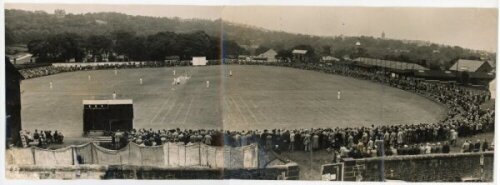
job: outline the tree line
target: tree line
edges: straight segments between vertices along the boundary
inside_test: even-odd
[[[459,59],[484,60],[495,60],[496,53],[477,51],[456,46],[439,45],[434,43],[417,41],[408,41],[389,39],[384,39],[364,36],[356,37],[343,37],[340,36],[336,37],[321,39],[313,39],[313,37],[299,41],[297,39],[269,41],[262,44],[261,47],[266,48],[273,48],[284,56],[290,55],[290,50],[302,45],[311,46],[316,55],[325,56],[332,56],[341,59],[346,57],[353,59],[360,57],[366,57],[379,59],[390,60],[419,64],[426,67],[437,70],[442,69],[447,69],[454,64],[455,61]],[[355,44],[359,42],[359,47]]]
[[[50,35],[43,39],[37,39],[29,41],[27,45],[28,51],[36,57],[37,62],[65,62],[73,60],[77,62],[88,61],[105,61],[126,60],[145,61],[149,60],[154,61],[162,61],[169,58],[173,58],[181,60],[189,60],[194,56],[205,56],[209,59],[220,59],[222,55],[237,55],[247,52],[235,42],[230,40],[222,40],[218,37],[212,37],[201,31],[187,33],[159,32],[155,34],[145,36],[126,31],[119,30],[108,34],[84,36],[74,33],[62,33]],[[224,46],[224,52],[221,51]]]
[[[453,64],[455,60],[462,58],[488,60],[496,60],[495,53],[489,52],[481,52],[456,46],[451,46],[419,41],[409,41],[362,36],[350,37],[345,36],[327,37],[288,33],[281,31],[275,31],[219,20],[184,19],[174,18],[165,18],[142,16],[135,16],[118,13],[103,12],[97,13],[74,14],[58,11],[51,13],[40,11],[5,10],[6,36],[6,45],[25,44],[34,40],[43,40],[56,34],[74,33],[83,39],[96,35],[109,35],[116,30],[127,30],[135,35],[133,43],[139,43],[139,46],[130,46],[145,49],[140,45],[150,36],[160,32],[191,33],[195,30],[204,31],[208,36],[217,37],[223,34],[223,38],[234,41],[251,54],[257,55],[263,52],[255,50],[255,46],[271,48],[285,56],[290,55],[290,50],[301,45],[311,46],[315,50],[314,54],[319,56],[330,55],[341,59],[346,56],[352,59],[360,56],[421,64],[431,68],[447,68]],[[130,55],[138,55],[134,58],[148,58],[149,54],[142,54],[138,52]],[[362,46],[356,47],[355,42],[360,42]],[[231,42],[225,44],[235,44]]]
[[[86,37],[97,34],[98,35],[110,33],[116,30],[126,30],[134,32],[138,35],[151,35],[160,32],[166,31],[178,33],[188,33],[196,30],[200,30],[212,36],[220,35],[220,21],[204,20],[199,19],[185,20],[177,18],[162,18],[156,17],[127,15],[122,13],[107,12],[89,13],[80,14],[66,13],[62,10],[56,10],[55,12],[35,11],[30,11],[11,9],[5,9],[5,18],[6,25],[12,32],[14,38],[13,42],[18,43],[26,43],[32,40],[44,38],[54,34],[64,33],[68,32],[77,34]]]

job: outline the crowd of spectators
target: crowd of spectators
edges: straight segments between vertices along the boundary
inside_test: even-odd
[[[336,152],[342,157],[369,157],[385,155],[408,155],[438,153],[450,153],[450,147],[459,147],[457,141],[458,133],[455,129],[447,130],[441,130],[428,124],[418,124],[414,125],[406,125],[352,128],[318,129],[304,129],[284,130],[280,129],[266,130],[229,131],[219,130],[182,130],[178,128],[170,130],[134,129],[130,131],[119,131],[112,134],[112,140],[113,148],[120,148],[131,142],[144,146],[157,146],[168,142],[188,144],[191,143],[201,143],[214,146],[229,146],[236,147],[257,144],[267,149],[271,149],[278,152],[285,151],[293,152],[296,151],[313,151],[324,150]],[[478,140],[475,144],[469,141],[463,143],[469,143],[467,147],[463,146],[463,152],[475,152],[479,151],[492,150],[492,146],[486,140],[482,141]],[[479,130],[477,133],[484,132]]]
[[[53,133],[51,130],[40,130],[40,131],[36,129],[34,130],[36,131],[32,132],[25,130],[21,130],[20,132],[20,136],[24,138],[25,144],[25,146],[36,146],[41,148],[45,148],[50,145],[53,144],[63,144],[64,139],[64,135],[59,131],[55,130]]]
[[[191,143],[196,143],[200,142],[208,145],[223,146],[222,130],[182,130],[178,129],[166,130],[157,130],[155,131],[151,129],[148,130],[144,129],[135,130],[137,129],[133,129],[130,131],[118,131],[110,133],[111,141],[113,148],[120,148],[131,142],[137,143],[141,146],[156,146],[161,145],[167,142],[182,143],[186,144]]]
[[[52,66],[54,65],[47,66],[28,68],[20,69],[19,71],[23,76],[26,79],[34,78],[51,75],[66,72],[80,71],[93,70],[118,69],[133,68],[141,68],[158,67],[181,66],[185,66],[189,64],[189,61],[166,61],[162,62],[154,61],[146,61],[142,62],[111,62],[104,64],[94,65],[72,64],[68,63],[67,65],[61,66]]]
[[[480,105],[489,99],[489,92],[485,90],[473,89],[451,83],[430,82],[403,76],[394,77],[391,73],[379,70],[367,69],[350,65],[339,66],[297,65],[279,63],[274,65],[282,65],[320,71],[362,79],[369,80],[416,93],[447,106],[449,111],[444,119],[436,123],[405,124],[386,126],[376,126],[372,125],[368,127],[292,129],[285,130],[281,129],[234,131],[214,130],[183,130],[179,129],[167,130],[150,130],[143,129],[124,132],[119,132],[120,141],[129,141],[146,146],[160,145],[166,142],[181,142],[186,144],[198,142],[217,146],[226,145],[236,147],[256,143],[265,148],[280,151],[293,151],[300,150],[304,151],[321,150],[333,151],[344,157],[364,157],[386,155],[408,155],[434,153],[450,153],[450,147],[459,145],[456,140],[460,137],[467,137],[486,132],[492,132],[494,128],[494,110],[481,109]],[[462,147],[464,152],[491,150],[492,146],[485,140],[473,143],[467,140],[468,147]]]
[[[494,128],[494,110],[481,109],[480,105],[491,98],[488,90],[474,89],[452,83],[431,82],[402,75],[395,76],[392,72],[380,69],[366,68],[350,65],[336,65],[328,66],[313,64],[274,63],[269,65],[277,65],[319,71],[371,81],[383,84],[421,95],[447,106],[448,112],[444,119],[436,123],[428,123],[388,125],[340,128],[279,129],[234,131],[218,130],[182,130],[178,128],[170,130],[150,130],[143,129],[127,131],[118,131],[111,134],[114,148],[119,148],[131,141],[144,146],[154,146],[163,144],[167,142],[200,143],[217,146],[227,145],[237,147],[255,143],[265,148],[280,151],[292,151],[300,150],[304,151],[323,150],[332,151],[346,157],[364,157],[386,155],[407,155],[433,153],[448,153],[451,146],[458,146],[457,139],[461,137],[468,137],[485,132],[492,132]],[[491,146],[486,141],[466,141],[462,147],[463,152],[491,150]],[[82,70],[72,68],[70,70]]]
[[[20,69],[19,71],[23,76],[26,79],[34,78],[39,77],[46,76],[63,72],[63,70],[52,66],[44,66],[42,67],[28,68],[24,69]]]

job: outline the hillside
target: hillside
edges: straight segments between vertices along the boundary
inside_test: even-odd
[[[352,56],[353,51],[361,52],[361,55],[377,58],[390,59],[429,65],[433,64],[445,67],[450,66],[453,61],[459,58],[494,60],[494,54],[481,51],[476,51],[455,46],[446,46],[420,41],[409,41],[384,39],[369,37],[325,37],[286,33],[281,31],[273,31],[251,26],[215,20],[167,18],[125,15],[127,14],[105,12],[99,13],[73,14],[49,13],[39,11],[33,12],[20,10],[5,10],[7,45],[16,44],[27,44],[30,40],[45,38],[50,35],[67,32],[74,33],[84,36],[96,35],[106,35],[118,30],[125,30],[134,32],[138,35],[149,35],[166,31],[178,33],[188,33],[202,30],[210,36],[218,37],[223,29],[224,39],[233,40],[247,50],[254,51],[258,46],[263,46],[277,50],[289,49],[298,45],[311,45],[319,55],[333,55],[339,58],[348,55]],[[354,45],[358,41],[362,43],[362,49],[358,50]]]

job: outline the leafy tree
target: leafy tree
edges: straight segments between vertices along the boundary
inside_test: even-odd
[[[225,56],[232,55],[232,56],[236,56],[241,55],[248,54],[248,53],[245,49],[241,47],[235,42],[231,40],[224,40],[222,45],[223,47],[223,52]],[[213,43],[211,44],[215,44],[217,43]]]
[[[67,60],[74,59],[78,61],[82,59],[84,51],[83,50],[81,45],[82,41],[82,39],[79,35],[72,33],[61,33],[63,34],[59,34],[49,37],[48,39],[49,47],[49,51],[56,60],[69,61]]]
[[[113,46],[112,40],[106,36],[102,35],[93,35],[89,37],[88,36],[86,43],[86,47],[87,51],[91,54],[94,61],[97,60],[101,61],[103,57],[107,58]]]
[[[181,34],[179,35],[180,47],[185,48],[178,52],[181,53],[181,58],[184,59],[190,59],[194,56],[206,56],[207,54],[207,50],[210,46],[211,42],[210,41],[210,36],[205,33],[206,32],[200,31],[195,32],[186,34]]]
[[[64,33],[51,36],[45,40],[33,40],[28,43],[28,51],[38,58],[38,62],[49,62],[54,61],[58,62],[69,61],[70,59],[74,59],[77,61],[81,61],[84,55],[84,53],[80,44],[80,39],[78,35],[70,33]]]
[[[163,61],[164,60],[166,56],[177,55],[181,55],[181,51],[182,45],[181,41],[177,42],[177,36],[175,33],[171,32],[159,32],[159,33],[152,35],[148,36],[145,41],[145,43],[147,50],[147,58],[151,60]]]
[[[132,43],[136,36],[134,32],[125,31],[121,30],[118,30],[111,33],[111,37],[113,41],[113,48],[112,48],[115,53],[121,55],[126,55],[130,54],[131,46],[131,41]]]
[[[49,56],[47,48],[48,48],[48,44],[47,41],[43,40],[32,40],[27,44],[28,52],[30,52],[33,56],[38,58],[37,61],[38,62],[45,62],[48,60]]]
[[[325,45],[322,47],[322,51],[321,55],[326,56],[332,55],[331,54],[331,46],[327,45]]]
[[[139,61],[143,61],[148,59],[147,54],[147,47],[146,38],[142,36],[136,36],[131,39],[129,44],[129,48],[126,53],[124,53],[129,59]]]
[[[14,34],[13,34],[11,29],[6,27],[5,30],[5,45],[8,46],[14,44],[16,39],[15,40]]]
[[[283,50],[279,50],[277,53],[277,56],[275,57],[282,59],[288,59],[292,58],[292,52],[291,50],[281,49]]]
[[[350,49],[344,48],[338,48],[340,49],[336,49],[334,52],[334,56],[337,58],[341,59],[345,56],[348,56],[352,53],[348,50]]]
[[[220,39],[221,38],[215,37],[214,37],[210,39],[210,44],[209,48],[207,48],[206,55],[208,59],[220,59],[221,57]]]

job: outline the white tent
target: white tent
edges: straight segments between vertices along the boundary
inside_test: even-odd
[[[495,99],[496,95],[495,92],[496,94],[496,78],[492,80],[489,84],[489,90],[491,95],[491,99]]]
[[[207,65],[207,62],[206,57],[202,56],[204,57],[193,57],[192,62],[193,66],[203,66]]]

